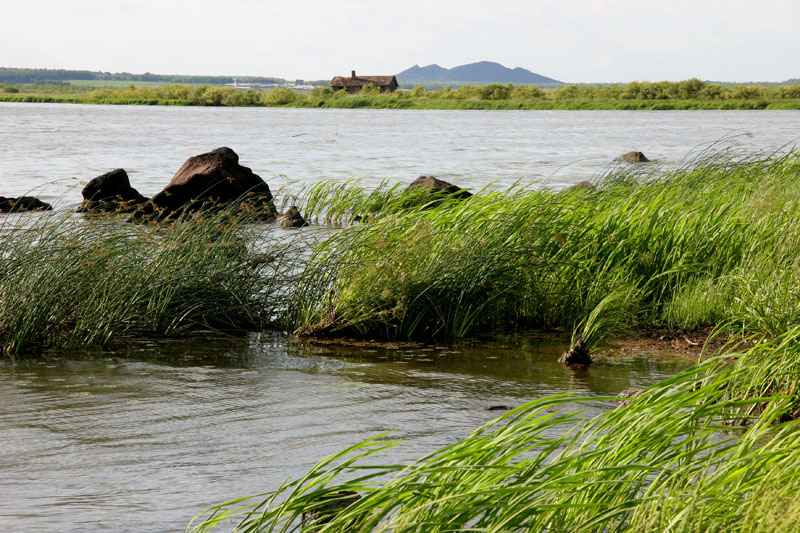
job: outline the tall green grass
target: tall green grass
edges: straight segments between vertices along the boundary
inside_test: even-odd
[[[282,247],[276,245],[261,253],[257,248],[256,235],[244,225],[225,215],[182,221],[161,227],[126,224],[113,220],[94,220],[54,215],[35,218],[22,216],[5,218],[0,229],[0,349],[7,355],[17,357],[53,349],[71,349],[88,346],[107,346],[133,336],[178,336],[199,331],[260,329],[273,320],[282,304],[281,293],[288,269]]]
[[[358,220],[370,205],[370,223],[356,224],[319,245],[296,287],[287,323],[303,334],[340,334],[396,339],[457,338],[511,328],[572,328],[613,291],[630,295],[611,312],[625,316],[612,319],[618,325],[695,329],[714,325],[749,334],[773,334],[796,322],[800,308],[797,291],[800,230],[795,222],[800,214],[800,157],[790,154],[734,160],[728,156],[702,159],[673,172],[634,173],[616,168],[593,189],[575,188],[561,191],[515,189],[478,194],[465,201],[451,199],[432,209],[430,203],[403,205],[403,195],[393,188],[360,194],[349,185],[337,189],[325,184],[311,194],[308,211],[315,212],[317,205],[335,205],[336,219]]]

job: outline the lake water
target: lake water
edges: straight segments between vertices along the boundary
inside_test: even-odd
[[[405,444],[385,457],[387,462],[408,461],[461,437],[498,414],[487,410],[492,405],[515,405],[551,392],[570,391],[585,395],[604,395],[646,385],[673,373],[682,363],[638,359],[576,373],[555,363],[562,347],[519,340],[472,346],[375,348],[324,348],[302,346],[280,335],[253,335],[247,339],[140,344],[123,352],[53,358],[16,364],[0,360],[0,528],[4,531],[176,531],[205,506],[234,496],[263,492],[304,471],[319,459],[369,435],[387,432],[405,438]],[[278,191],[326,178],[359,178],[369,187],[384,178],[406,182],[422,174],[435,174],[471,188],[508,185],[518,180],[558,187],[602,174],[620,153],[638,149],[667,167],[680,165],[690,153],[719,140],[748,151],[778,149],[800,138],[800,112],[500,112],[236,109],[0,104],[0,195],[34,194],[63,207],[78,203],[83,182],[116,166],[128,169],[135,187],[145,194],[155,194],[188,156],[226,144]],[[584,407],[590,416],[614,404],[599,400]]]
[[[367,187],[383,179],[410,181],[422,174],[443,177],[469,188],[480,188],[488,184],[509,185],[519,180],[559,187],[600,175],[620,154],[636,149],[667,166],[680,165],[692,152],[720,140],[749,151],[777,148],[800,140],[800,111],[679,111],[675,112],[463,111],[331,110],[56,105],[58,104],[0,104],[0,197],[32,193],[56,204],[78,203],[82,186],[92,177],[121,166],[129,172],[134,186],[147,196],[162,189],[187,157],[226,145],[239,152],[242,164],[249,166],[277,190],[327,178],[359,178]]]
[[[371,435],[387,432],[405,439],[404,445],[382,457],[387,463],[411,460],[462,437],[500,413],[487,411],[493,405],[513,406],[552,392],[571,391],[583,395],[616,394],[627,388],[645,386],[672,373],[686,361],[649,361],[642,359],[575,372],[556,364],[560,346],[514,341],[479,346],[378,348],[374,349],[301,347],[281,336],[255,335],[247,339],[141,345],[126,352],[0,366],[0,530],[29,532],[72,531],[155,532],[180,531],[203,507],[235,496],[260,493],[308,470],[317,460]],[[581,407],[590,415],[614,405],[600,400]]]

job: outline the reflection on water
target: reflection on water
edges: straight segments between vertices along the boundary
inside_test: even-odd
[[[124,352],[0,365],[0,495],[0,521],[6,531],[178,531],[202,506],[234,496],[258,493],[301,473],[320,458],[371,434],[390,432],[407,440],[385,460],[408,461],[461,437],[498,414],[487,410],[492,405],[516,405],[543,394],[568,390],[584,395],[615,394],[626,388],[645,385],[670,374],[686,362],[656,362],[643,359],[612,366],[597,366],[578,374],[554,363],[561,347],[515,340],[489,345],[377,347],[306,346],[274,334],[243,338],[139,344]],[[582,406],[590,415],[611,405],[600,400]]]

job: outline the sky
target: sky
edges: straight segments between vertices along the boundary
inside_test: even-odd
[[[141,73],[276,76],[291,79],[325,79],[355,70],[363,74],[394,74],[415,64],[437,63],[446,67],[482,60],[496,61],[511,67],[519,66],[568,82],[609,82],[698,78],[723,81],[780,81],[800,76],[800,0],[368,0],[45,0],[21,2],[6,0],[0,21],[0,66],[84,69]]]

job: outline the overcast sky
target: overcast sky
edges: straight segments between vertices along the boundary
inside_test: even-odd
[[[512,67],[521,66],[544,75],[571,82],[597,82],[699,78],[738,81],[777,81],[800,76],[800,0],[352,0],[49,0],[7,1],[0,18],[0,66],[66,68],[157,73],[259,75],[322,80],[355,69],[364,74],[396,73],[412,65],[436,63],[449,67],[478,60],[494,60]]]

